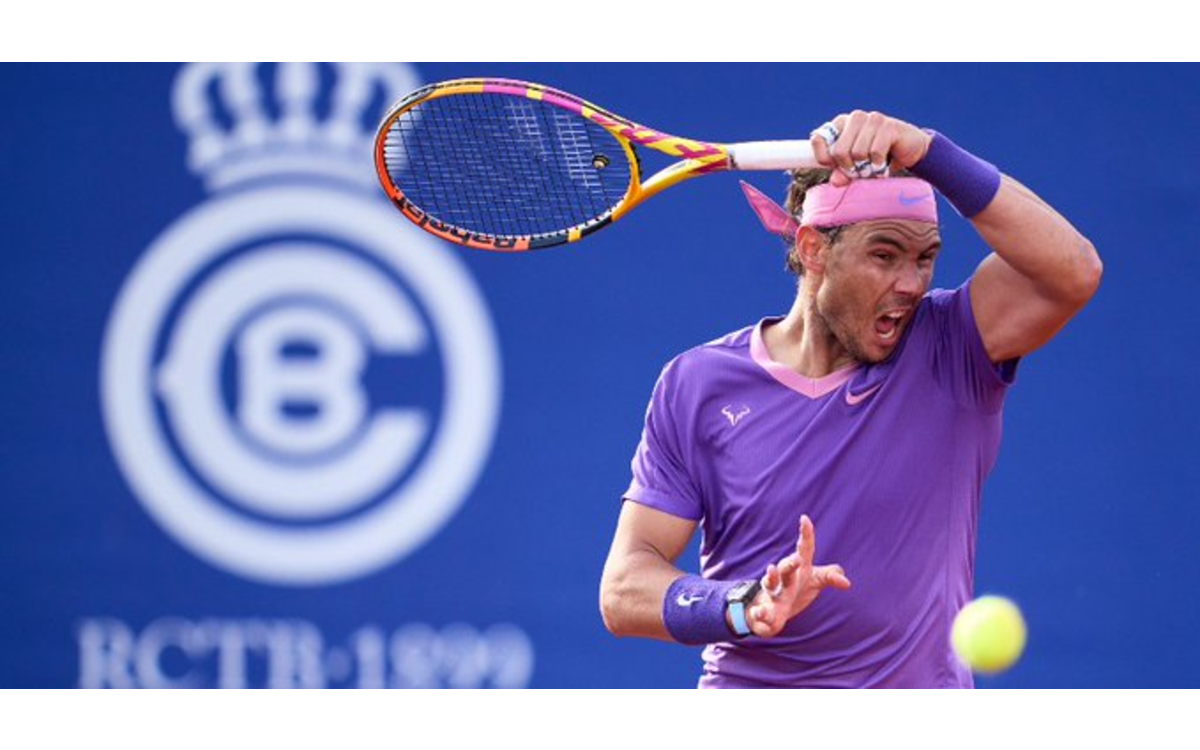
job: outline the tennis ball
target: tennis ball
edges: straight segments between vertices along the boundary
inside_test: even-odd
[[[973,671],[984,674],[997,674],[1010,668],[1020,657],[1026,644],[1027,628],[1020,610],[1015,603],[1006,598],[998,596],[983,596],[969,603],[959,612],[954,621],[951,636],[952,645],[960,660]]]

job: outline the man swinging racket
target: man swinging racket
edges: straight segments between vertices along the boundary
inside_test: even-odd
[[[603,620],[612,633],[706,645],[700,687],[972,687],[972,676],[952,654],[949,637],[953,617],[971,597],[981,490],[999,451],[1004,399],[1020,358],[1046,344],[1096,293],[1103,269],[1095,249],[1072,225],[1031,191],[945,137],[884,115],[857,111],[834,119],[813,133],[814,151],[825,170],[796,171],[785,210],[749,187],[746,195],[767,228],[793,241],[787,265],[799,276],[798,293],[787,316],[768,319],[678,355],[664,368],[654,390],[601,586]],[[993,251],[959,289],[929,290],[940,243],[935,188],[974,226]],[[686,574],[674,565],[702,522],[701,576]]]

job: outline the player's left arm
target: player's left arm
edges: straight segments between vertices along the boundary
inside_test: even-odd
[[[971,221],[993,251],[981,263],[971,281],[971,301],[979,331],[991,360],[997,363],[1030,353],[1050,341],[1088,302],[1097,291],[1102,274],[1102,263],[1093,244],[1055,210],[1025,186],[1005,174],[994,200]]]
[[[1047,203],[1011,177],[1003,176],[998,192],[987,206],[970,219],[993,251],[978,267],[970,286],[972,304],[978,328],[991,360],[997,363],[1030,353],[1048,342],[1096,294],[1102,273],[1102,264],[1093,244]],[[840,136],[832,150],[819,131],[814,131],[814,151],[820,163],[835,170],[831,180],[836,186],[848,183],[857,163],[913,168],[927,157],[933,139],[930,133],[904,121],[880,113],[858,110],[837,116],[832,122]]]

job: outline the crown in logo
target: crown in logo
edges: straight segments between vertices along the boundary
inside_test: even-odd
[[[185,66],[175,81],[172,104],[176,121],[190,139],[188,164],[212,192],[271,175],[318,175],[372,187],[375,179],[371,159],[375,126],[385,107],[418,86],[418,78],[410,66],[392,63],[332,63],[332,76],[323,76],[320,65],[313,63],[282,63],[260,69],[260,63],[195,63]]]

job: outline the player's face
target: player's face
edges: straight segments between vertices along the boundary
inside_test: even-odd
[[[915,315],[917,307],[932,282],[935,260],[942,244],[937,227],[923,222],[884,219],[846,227],[829,253],[817,298],[817,310],[830,330],[846,350],[857,360],[868,363],[882,362],[892,354]]]

